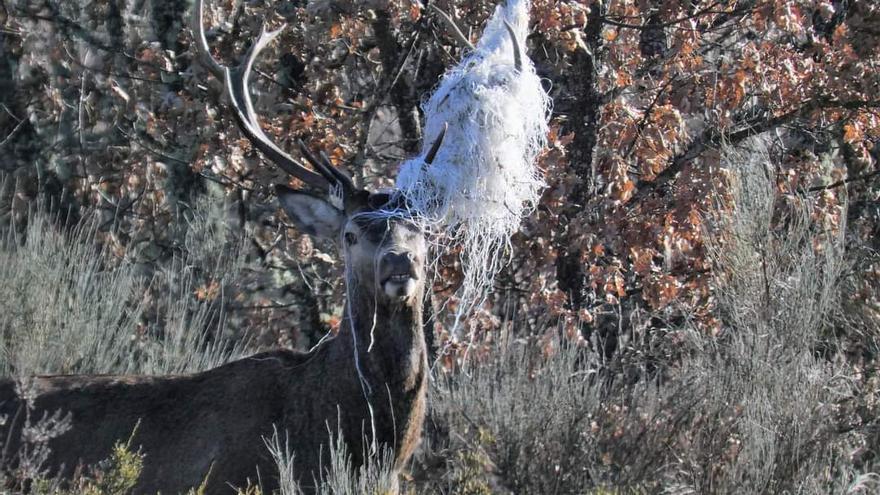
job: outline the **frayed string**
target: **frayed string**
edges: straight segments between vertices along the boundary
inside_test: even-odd
[[[497,8],[475,49],[446,74],[432,97],[423,106],[426,116],[425,133],[426,139],[421,155],[402,164],[396,186],[407,199],[407,208],[425,226],[460,245],[460,258],[464,279],[458,294],[460,301],[452,333],[455,338],[462,316],[484,301],[497,273],[508,263],[510,251],[510,238],[518,229],[522,219],[533,211],[545,186],[542,175],[535,165],[535,160],[546,144],[550,101],[530,59],[523,57],[521,71],[515,68],[514,46],[504,22],[509,23],[519,41],[527,39],[530,2],[526,0],[510,0]],[[432,163],[426,164],[425,159],[433,140],[445,127],[447,134]],[[446,239],[434,238],[431,246],[444,252]]]

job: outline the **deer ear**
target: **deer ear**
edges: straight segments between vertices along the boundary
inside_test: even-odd
[[[283,185],[277,185],[276,193],[283,208],[288,216],[299,229],[308,234],[326,238],[336,240],[343,225],[345,216],[342,211],[332,206],[329,202],[315,196],[306,193],[295,191]]]

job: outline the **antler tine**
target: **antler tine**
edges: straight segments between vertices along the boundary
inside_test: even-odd
[[[456,39],[462,47],[473,51],[475,47],[462,32],[455,21],[450,14],[447,13],[434,3],[430,3],[430,7],[441,17]]]
[[[313,187],[327,190],[340,179],[333,171],[321,166],[316,167],[319,173],[310,170],[276,145],[264,132],[260,126],[249,91],[249,81],[254,62],[262,50],[282,32],[285,26],[269,32],[263,25],[260,35],[250,48],[239,66],[232,68],[221,65],[210,53],[205,34],[203,20],[204,0],[197,0],[193,15],[193,29],[197,39],[196,46],[199,58],[209,71],[223,81],[227,96],[234,111],[233,115],[242,132],[256,148],[284,171]]]
[[[424,160],[426,164],[431,164],[436,156],[437,153],[444,139],[446,132],[448,128],[448,123],[444,122],[439,134],[435,139],[433,143]]]
[[[301,152],[307,161],[324,175],[336,182],[340,183],[346,192],[350,192],[356,189],[352,179],[346,174],[337,168],[322,154],[323,161],[318,159],[306,145],[300,140],[296,140]]]
[[[284,26],[274,31],[268,31],[263,27],[259,36],[248,51],[242,64],[232,69],[226,68],[224,81],[226,92],[234,111],[234,117],[242,131],[255,147],[286,172],[291,175],[314,187],[326,189],[331,183],[325,172],[319,169],[320,174],[311,171],[278,147],[264,132],[260,126],[248,88],[253,64],[256,58],[263,49],[282,32]]]
[[[191,28],[195,36],[195,40],[197,48],[197,55],[202,65],[206,68],[219,80],[224,80],[225,68],[211,55],[205,32],[203,19],[204,17],[204,0],[197,0],[193,10],[192,23]]]
[[[517,72],[522,72],[522,57],[521,52],[520,45],[514,30],[508,21],[505,20],[504,23],[512,42],[514,55],[514,67]]]
[[[342,169],[333,165],[332,162],[327,155],[323,150],[319,150],[319,156],[324,164],[330,169],[341,183],[346,187],[351,189],[355,189],[355,185],[351,177]]]
[[[267,158],[287,173],[298,178],[310,186],[325,189],[329,187],[329,181],[321,174],[316,173],[308,169],[274,144],[264,133],[257,122],[249,120],[247,107],[251,105],[248,96],[244,102],[240,101],[239,97],[234,95],[232,87],[236,84],[232,76],[232,71],[227,71],[226,84],[229,97],[234,110],[233,115],[242,132],[256,148],[260,150]]]

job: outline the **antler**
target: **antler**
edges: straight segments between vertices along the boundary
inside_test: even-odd
[[[441,18],[446,24],[456,39],[463,47],[472,51],[476,48],[475,47],[462,32],[455,21],[450,14],[447,13],[434,3],[432,2],[430,6]]]
[[[520,45],[514,30],[510,23],[506,20],[504,20],[504,24],[507,30],[512,42],[514,59],[514,67],[517,72],[522,72],[522,57],[520,49]]]
[[[203,19],[204,0],[197,0],[193,10],[192,29],[196,38],[196,47],[199,60],[212,74],[224,83],[224,89],[234,111],[234,117],[242,132],[256,148],[284,171],[309,185],[326,191],[333,187],[341,187],[345,199],[355,192],[355,187],[350,177],[329,163],[317,160],[300,141],[300,147],[308,162],[314,166],[318,173],[307,168],[276,145],[262,130],[255,112],[249,90],[249,80],[254,61],[263,49],[281,33],[286,26],[273,31],[268,31],[263,26],[259,37],[250,48],[239,66],[231,68],[223,66],[211,55],[206,36]]]
[[[452,16],[434,3],[431,3],[430,6],[440,18],[444,21],[458,43],[464,48],[473,51],[475,47],[462,32]],[[520,44],[513,28],[507,20],[503,21],[511,40],[513,46],[514,66],[517,72],[522,72],[522,58]]]
[[[311,186],[325,190],[332,196],[337,197],[341,193],[342,205],[337,206],[346,209],[356,209],[361,197],[369,193],[356,187],[350,176],[334,166],[323,152],[316,156],[298,139],[297,143],[303,156],[314,168],[317,172],[309,169],[277,146],[262,130],[252,102],[249,90],[249,82],[253,64],[260,52],[280,34],[286,26],[281,26],[278,30],[267,31],[264,25],[258,38],[249,49],[240,65],[230,68],[221,64],[211,55],[204,29],[204,0],[196,0],[192,18],[192,26],[198,59],[214,76],[223,82],[225,92],[234,111],[233,115],[240,129],[250,142],[268,158],[286,172]],[[445,125],[433,143],[424,161],[429,165],[434,158],[443,140],[446,129]]]
[[[435,139],[424,160],[425,164],[430,165],[433,161],[444,139],[446,133],[448,129],[448,123],[444,122],[442,127],[438,135]]]

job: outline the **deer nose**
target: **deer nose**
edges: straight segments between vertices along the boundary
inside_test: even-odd
[[[409,274],[412,272],[413,260],[413,255],[408,252],[388,252],[383,255],[382,260],[384,267],[389,273],[396,274]]]

